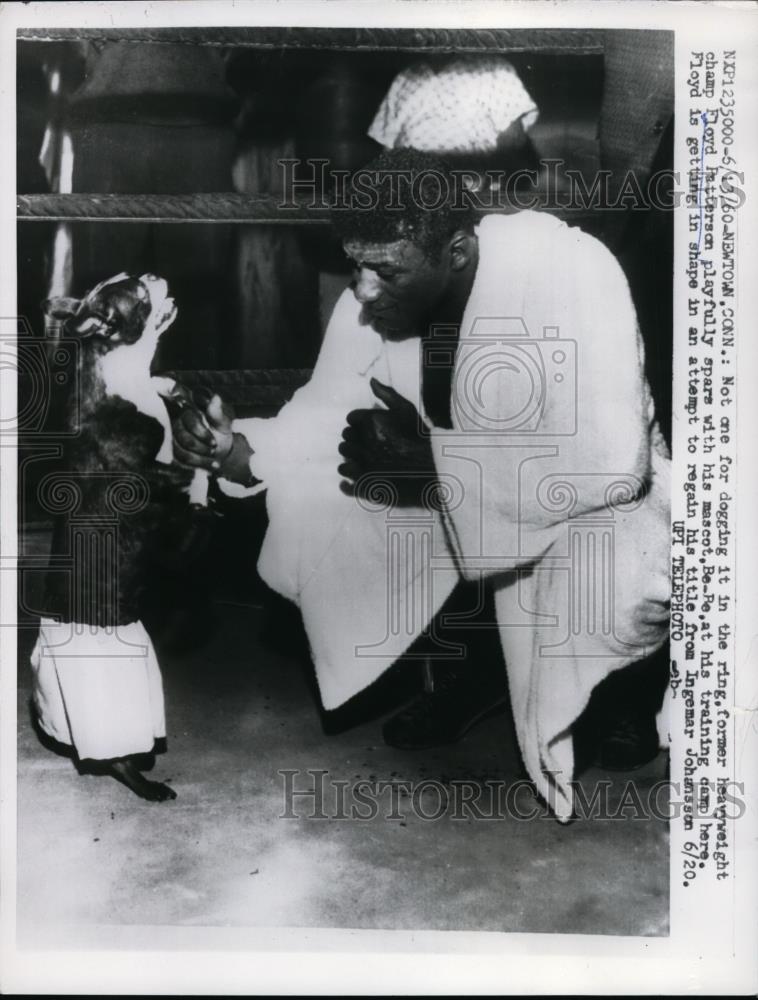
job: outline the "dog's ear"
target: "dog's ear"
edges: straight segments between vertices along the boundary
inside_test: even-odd
[[[46,315],[52,319],[61,320],[67,320],[76,314],[81,304],[81,300],[67,297],[54,297],[43,301],[43,309]]]

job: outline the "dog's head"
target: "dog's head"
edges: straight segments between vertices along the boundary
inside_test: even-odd
[[[82,299],[60,297],[48,299],[43,306],[45,314],[62,323],[67,336],[82,338],[94,338],[103,351],[121,345],[135,344],[147,334],[157,338],[176,318],[176,307],[173,299],[168,296],[168,286],[165,280],[150,274],[143,275],[139,278],[122,273],[100,283]]]

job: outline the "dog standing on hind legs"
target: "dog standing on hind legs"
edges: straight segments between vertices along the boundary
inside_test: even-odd
[[[165,801],[177,795],[165,782],[150,780],[141,772],[152,763],[155,744],[166,736],[162,679],[154,647],[140,619],[140,606],[152,565],[186,559],[198,537],[197,505],[203,503],[203,483],[173,461],[171,426],[165,400],[187,395],[170,380],[151,376],[150,367],[160,336],[176,318],[177,309],[164,280],[148,273],[138,278],[120,274],[99,284],[82,299],[58,298],[45,302],[46,314],[62,324],[65,335],[78,340],[79,403],[70,402],[66,416],[68,436],[56,481],[77,496],[76,511],[56,519],[39,636],[31,656],[33,687],[32,703],[39,729],[49,738],[70,747],[82,770],[113,776],[147,801]]]

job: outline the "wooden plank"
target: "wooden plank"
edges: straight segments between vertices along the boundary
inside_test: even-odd
[[[189,389],[212,389],[239,409],[252,409],[263,408],[276,410],[291,398],[295,391],[310,379],[312,369],[288,368],[281,369],[201,370],[174,370],[161,373],[177,380]]]
[[[118,222],[181,223],[293,225],[328,224],[330,220],[328,201],[299,199],[295,205],[282,206],[280,197],[217,193],[193,195],[109,195],[80,193],[76,194],[22,194],[17,196],[17,217],[19,222]],[[590,210],[546,203],[534,205],[536,210],[545,210],[576,225],[592,224],[595,214]],[[514,211],[506,206],[481,209],[481,214]]]
[[[55,42],[86,40],[101,42],[124,41],[153,44],[184,44],[257,49],[396,50],[430,52],[530,52],[586,54],[603,52],[603,32],[585,29],[433,28],[404,29],[362,28],[243,27],[236,28],[139,28],[129,29],[95,28],[30,28],[18,30],[17,37],[20,41]]]
[[[301,200],[281,208],[281,197],[244,194],[218,193],[193,195],[105,194],[76,193],[72,194],[18,194],[17,199],[18,218],[25,221],[164,222],[180,223],[185,222],[233,223],[243,224],[260,223],[271,224],[296,222],[300,224],[329,222],[328,202]]]

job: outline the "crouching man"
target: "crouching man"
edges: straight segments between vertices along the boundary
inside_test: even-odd
[[[601,679],[656,650],[666,638],[668,615],[669,460],[643,371],[643,349],[627,284],[616,260],[597,240],[544,213],[485,216],[476,226],[468,208],[457,205],[442,163],[425,154],[402,150],[385,153],[362,171],[361,198],[334,216],[356,276],[335,307],[312,378],[273,419],[235,420],[217,396],[209,403],[206,428],[190,410],[174,428],[177,459],[216,471],[227,491],[266,487],[270,523],[257,567],[264,581],[300,606],[325,709],[336,708],[377,679],[425,631],[461,580],[487,580],[492,589],[516,728],[526,769],[560,820],[572,814],[573,753],[570,729]],[[476,665],[463,660],[459,668],[476,685]],[[388,173],[406,176],[404,189],[387,184]],[[377,207],[360,210],[370,188]]]

